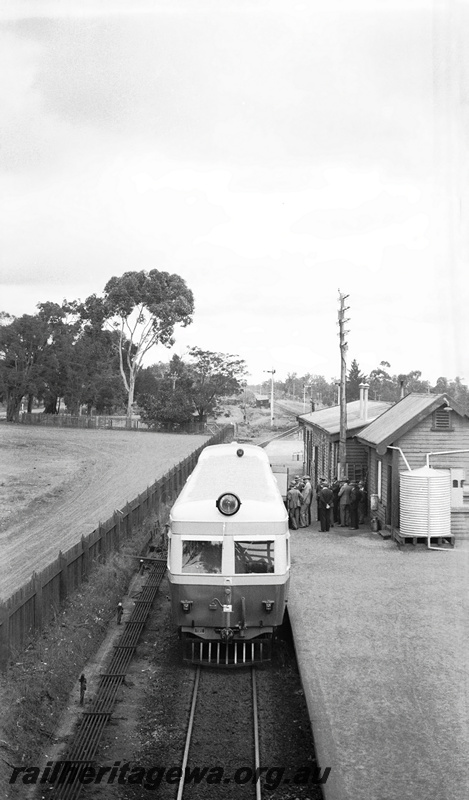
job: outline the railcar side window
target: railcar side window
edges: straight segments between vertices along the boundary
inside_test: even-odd
[[[222,555],[222,542],[199,541],[183,541],[182,554],[182,573],[203,574],[221,573]]]
[[[274,573],[274,541],[253,542],[247,541],[235,541],[235,574],[254,573]]]

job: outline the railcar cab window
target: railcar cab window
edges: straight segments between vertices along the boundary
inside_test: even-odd
[[[235,541],[235,574],[256,573],[274,573],[274,541]]]
[[[190,574],[212,574],[221,573],[222,563],[222,542],[201,540],[191,541],[185,540],[182,544],[182,572]]]

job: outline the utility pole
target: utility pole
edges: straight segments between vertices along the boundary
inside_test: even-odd
[[[345,307],[345,301],[349,295],[342,294],[339,289],[339,308],[338,317],[341,365],[339,393],[340,415],[339,449],[338,460],[338,476],[339,480],[345,479],[346,475],[346,443],[347,421],[346,388],[346,365],[347,343],[344,336],[349,332],[344,329],[345,323],[350,320],[345,318],[345,313],[349,307]]]
[[[277,370],[271,369],[273,370],[264,370],[264,372],[271,374],[271,403],[270,401],[271,413],[270,415],[271,419],[271,427],[273,427],[274,419],[274,375],[276,371]]]

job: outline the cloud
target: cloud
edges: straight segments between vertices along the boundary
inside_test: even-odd
[[[422,174],[428,172],[431,158],[428,129],[431,119],[431,17],[423,11],[405,14],[344,14],[341,6],[314,3],[306,12],[281,3],[263,5],[263,14],[249,6],[209,4],[211,14],[202,14],[198,6],[185,5],[181,13],[167,13],[168,4],[157,4],[161,13],[148,14],[146,10],[121,16],[130,6],[121,2],[107,14],[20,20],[12,26],[19,48],[36,47],[35,100],[43,114],[76,128],[95,128],[116,141],[130,138],[147,143],[170,158],[260,166],[268,164],[351,162]]]

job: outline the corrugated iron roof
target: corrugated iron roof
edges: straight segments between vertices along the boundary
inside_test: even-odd
[[[407,427],[423,415],[430,414],[446,401],[454,408],[455,404],[447,394],[429,394],[411,393],[403,398],[359,433],[359,440],[376,446],[382,443],[393,441],[401,435]]]
[[[367,420],[360,416],[360,400],[347,402],[347,431],[362,428],[388,410],[393,405],[389,402],[368,400],[367,405]],[[340,406],[337,405],[299,416],[299,419],[305,422],[319,427],[330,434],[336,434],[340,432]]]

